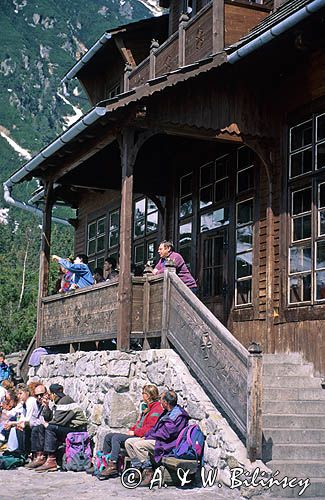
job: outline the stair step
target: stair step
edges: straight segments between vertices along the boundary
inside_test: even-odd
[[[325,444],[296,444],[298,443],[290,444],[274,444],[272,448],[272,460],[280,460],[284,457],[289,460],[325,460]]]
[[[290,498],[301,498],[304,500],[315,498],[320,500],[324,500],[325,496],[325,483],[324,479],[310,477],[312,478],[309,478],[310,484],[303,492],[302,496],[299,496],[299,494],[303,489],[304,486],[297,486],[294,488],[285,487],[287,488],[282,488],[282,486],[278,486],[274,485],[270,490],[270,497],[279,499]]]
[[[325,415],[321,416],[317,415],[303,415],[289,414],[285,415],[279,414],[267,414],[263,416],[263,428],[275,428],[282,429],[280,428],[306,429],[310,428],[317,429],[325,429]]]
[[[277,376],[271,375],[269,376],[263,376],[263,384],[265,388],[279,387],[280,388],[313,388],[323,390],[321,387],[321,378],[316,378],[305,376]]]
[[[268,400],[264,401],[263,408],[263,414],[270,414],[274,413],[279,414],[302,414],[325,415],[325,400],[321,401],[312,400],[310,401],[274,401]]]
[[[263,428],[263,434],[265,441],[273,440],[274,445],[279,444],[287,444],[285,443],[294,444],[318,444],[325,444],[325,429],[297,429],[287,428],[277,429]]]
[[[301,354],[299,353],[292,353],[288,354],[282,353],[278,353],[280,354],[264,354],[263,357],[263,364],[271,364],[275,363],[282,364],[302,364],[304,363],[304,361]]]
[[[293,364],[285,363],[281,364],[273,363],[263,364],[263,376],[313,376],[313,364]]]
[[[307,401],[314,400],[321,401],[325,400],[325,390],[321,388],[277,388],[273,387],[267,388],[265,387],[263,391],[264,399],[266,401],[276,400],[281,401]]]
[[[271,468],[272,472],[279,471],[279,475],[275,477],[281,478],[285,476],[289,478],[309,478],[307,477],[322,478],[324,481],[325,475],[325,461],[319,460],[307,460],[309,461],[301,460],[273,460],[266,465]]]

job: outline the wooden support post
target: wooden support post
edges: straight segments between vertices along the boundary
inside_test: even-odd
[[[130,90],[129,81],[129,77],[133,69],[131,65],[130,64],[126,64],[124,68],[124,86],[123,91],[126,92]]]
[[[120,221],[120,255],[119,264],[120,266],[118,292],[118,316],[117,321],[118,325],[117,348],[120,350],[128,350],[130,345],[130,335],[132,324],[132,287],[131,264],[132,236],[132,215],[133,193],[133,168],[135,155],[134,130],[127,129],[122,132],[120,143],[121,153],[122,177],[121,208]]]
[[[156,56],[155,53],[159,46],[159,44],[157,40],[153,39],[151,42],[150,50],[149,67],[149,79],[154,79],[155,77]]]
[[[225,32],[224,23],[224,0],[213,0],[212,17],[212,50],[213,54],[219,53],[224,50],[224,30]]]
[[[143,291],[143,331],[144,335],[143,348],[145,350],[150,349],[150,345],[146,335],[147,334],[149,330],[150,310],[150,283],[148,277],[148,273],[145,277],[145,279]]]
[[[259,345],[254,342],[248,347],[249,355],[248,378],[247,385],[248,389],[247,398],[247,440],[246,442],[248,458],[252,461],[262,458],[262,411],[263,389],[262,371],[263,367],[262,352]]]
[[[43,214],[42,227],[40,254],[39,279],[38,295],[37,314],[36,343],[36,347],[40,347],[43,327],[43,311],[42,298],[48,295],[49,274],[50,258],[51,223],[53,203],[53,185],[52,180],[46,183],[44,191],[45,203]]]
[[[186,25],[189,19],[189,17],[187,14],[183,13],[180,17],[179,21],[178,36],[179,47],[178,60],[178,66],[181,67],[185,65],[186,64],[185,59],[185,39],[186,35],[185,30]]]
[[[171,261],[166,263],[164,274],[163,295],[162,319],[161,340],[161,348],[166,349],[170,347],[168,339],[169,320],[170,308],[170,290],[171,284],[170,280],[169,273],[176,272],[176,268],[174,262]]]

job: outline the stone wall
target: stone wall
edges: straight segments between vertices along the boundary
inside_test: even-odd
[[[193,421],[198,421],[206,437],[204,460],[206,468],[219,468],[219,480],[228,485],[230,474],[229,469],[240,464],[251,470],[251,465],[246,458],[246,450],[242,443],[226,421],[216,409],[199,384],[191,375],[184,363],[173,350],[149,350],[141,352],[127,353],[117,351],[77,352],[73,354],[61,354],[44,356],[36,374],[31,368],[30,378],[39,378],[48,386],[54,382],[62,384],[66,393],[79,402],[86,413],[90,424],[89,430],[96,435],[96,447],[101,448],[106,432],[124,432],[136,420],[143,386],[148,383],[156,384],[160,390],[165,388],[173,389],[177,392],[180,404],[186,408]]]

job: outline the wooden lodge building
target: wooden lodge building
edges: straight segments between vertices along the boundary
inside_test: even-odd
[[[144,347],[150,347],[153,338],[161,336],[162,347],[171,344],[183,356],[212,394],[211,380],[229,381],[229,394],[237,394],[240,407],[247,348],[253,342],[259,343],[264,353],[300,353],[305,361],[313,363],[315,376],[325,375],[325,0],[252,1],[244,0],[160,0],[169,13],[106,32],[62,80],[66,86],[75,76],[82,84],[93,108],[10,178],[6,185],[11,190],[15,183],[36,177],[44,186],[32,200],[44,208],[37,338],[37,345],[68,345],[117,338],[118,348],[129,349],[130,338],[144,338]],[[75,252],[87,253],[92,267],[102,266],[106,255],[119,258],[120,273],[118,283],[104,283],[62,295],[47,296],[52,206],[59,201],[76,208],[75,231]],[[165,277],[131,276],[131,264],[142,269],[148,260],[156,260],[159,241],[171,238],[199,283],[198,299],[169,271]],[[230,407],[227,395],[219,399],[239,429],[245,432],[244,416]]]

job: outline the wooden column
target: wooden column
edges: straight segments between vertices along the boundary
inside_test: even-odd
[[[131,65],[130,64],[126,64],[124,68],[124,76],[123,80],[124,86],[124,92],[129,91],[130,88],[129,83],[129,77],[133,69]]]
[[[120,350],[128,350],[130,345],[130,335],[132,323],[132,282],[131,271],[132,249],[132,215],[133,193],[133,168],[135,156],[134,137],[134,131],[131,129],[127,129],[122,132],[120,140],[122,175],[121,207],[120,218],[120,252],[119,267],[120,265],[118,292],[118,314],[117,321],[118,325],[117,348]]]
[[[224,0],[213,0],[212,19],[212,38],[213,36],[212,45],[213,49],[212,50],[213,54],[221,52],[224,50]]]
[[[176,273],[176,269],[174,261],[169,262],[167,261],[164,273],[163,296],[162,318],[161,341],[161,348],[166,349],[170,347],[168,339],[169,320],[170,308],[170,295],[171,291],[170,290],[171,284],[169,276],[170,273]]]
[[[248,347],[249,355],[248,377],[247,412],[247,437],[246,444],[248,457],[252,462],[262,457],[262,412],[263,390],[263,383],[262,373],[263,367],[262,352],[259,345],[254,342]]]
[[[40,346],[43,326],[42,309],[42,298],[48,295],[49,276],[50,256],[51,226],[51,220],[53,204],[53,184],[51,180],[45,184],[45,204],[43,213],[41,241],[40,256],[39,277],[38,302],[37,307],[37,318],[36,341],[36,347]]]
[[[149,63],[150,64],[149,69],[149,79],[154,79],[155,77],[156,56],[155,53],[159,47],[159,44],[157,40],[153,39],[151,42],[150,50],[150,54]]]

